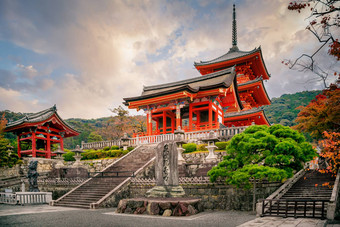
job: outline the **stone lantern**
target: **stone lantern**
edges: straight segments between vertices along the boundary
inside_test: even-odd
[[[130,140],[127,135],[127,133],[124,133],[123,137],[121,139],[123,147],[123,150],[127,150],[127,148],[129,144],[129,140]]]
[[[82,158],[81,153],[82,153],[86,152],[82,150],[78,144],[74,150],[73,148],[72,152],[76,153],[75,154],[74,158],[76,159],[75,163],[72,165],[75,167],[77,167],[81,165],[80,160]]]
[[[208,144],[207,149],[208,147],[209,154],[206,158],[205,160],[208,164],[209,163],[217,162],[217,157],[214,153],[214,151],[217,147],[216,145],[215,147],[215,142],[220,140],[215,136],[215,135],[214,131],[210,131],[208,137],[207,137],[201,140],[204,142],[207,142]]]
[[[61,156],[67,152],[64,151],[60,149],[62,148],[58,147],[59,148],[55,151],[51,153],[56,154],[56,158],[58,161],[55,167],[56,168],[62,168],[64,166],[63,161],[63,156]]]
[[[182,153],[182,152],[186,149],[182,148],[182,144],[186,144],[186,142],[184,140],[184,133],[185,135],[184,129],[183,131],[179,125],[178,128],[178,129],[174,131],[175,137],[175,141],[177,145],[178,155],[178,165],[181,165],[186,163],[185,159],[183,158]]]

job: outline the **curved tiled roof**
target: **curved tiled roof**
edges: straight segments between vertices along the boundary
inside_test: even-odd
[[[265,111],[261,108],[255,108],[255,107],[249,110],[246,110],[238,112],[235,112],[225,113],[224,116],[226,118],[230,117],[239,116],[251,114],[259,112],[263,112]]]
[[[57,113],[57,109],[55,104],[53,107],[46,109],[36,113],[31,113],[27,114],[26,113],[24,117],[18,120],[11,122],[7,123],[6,126],[5,130],[10,131],[11,128],[18,126],[22,124],[29,123],[36,123],[44,121],[48,119],[55,114],[60,120],[62,123],[72,130],[79,133],[77,130],[76,130],[70,125],[64,121],[60,117]]]
[[[255,79],[251,80],[250,80],[246,82],[238,84],[238,86],[242,86],[255,83],[260,81],[264,81],[263,80],[262,76],[259,77]]]
[[[237,85],[239,86],[239,87],[255,83],[260,81],[262,84],[262,86],[266,96],[270,103],[271,103],[271,99],[270,99],[268,94],[266,90],[264,85],[263,84],[263,80],[262,76],[261,76],[253,80],[251,80]]]
[[[244,116],[256,113],[262,112],[264,117],[269,124],[270,126],[270,123],[265,113],[263,108],[253,108],[249,110],[246,110],[238,112],[225,113],[224,116],[225,120],[227,118],[239,116]]]
[[[141,95],[136,97],[124,98],[127,102],[140,100],[173,93],[180,91],[187,91],[195,93],[201,90],[211,89],[218,87],[230,87],[236,77],[235,68],[231,67],[223,70],[202,76],[197,77],[189,79],[164,84],[149,86],[144,87],[143,91]]]
[[[254,49],[250,51],[241,51],[237,49],[239,48],[232,48],[225,54],[219,57],[212,60],[206,61],[194,62],[194,66],[200,66],[212,64],[222,62],[231,60],[246,56],[257,52],[261,50],[261,48],[262,47],[254,48]]]

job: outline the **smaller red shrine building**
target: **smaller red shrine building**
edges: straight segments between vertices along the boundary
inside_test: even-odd
[[[33,157],[42,156],[46,158],[51,158],[53,155],[51,149],[51,144],[59,144],[61,149],[64,150],[63,145],[63,139],[68,137],[77,136],[79,135],[79,132],[74,129],[64,121],[60,117],[57,112],[56,105],[50,108],[36,113],[30,114],[26,114],[25,117],[13,122],[10,122],[6,125],[5,132],[12,132],[18,136],[18,156],[20,157],[30,155]]]

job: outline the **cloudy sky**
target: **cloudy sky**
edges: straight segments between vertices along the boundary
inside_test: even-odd
[[[232,3],[236,2],[237,11],[238,47],[242,50],[250,50],[261,45],[266,66],[272,77],[265,85],[270,97],[277,97],[283,94],[323,88],[320,82],[306,82],[310,75],[290,70],[280,62],[284,59],[293,59],[303,52],[311,53],[317,46],[317,40],[305,29],[308,15],[287,11],[287,0],[197,1],[133,0],[129,1],[109,0],[89,1],[37,0],[0,0],[0,110],[6,109],[17,112],[36,112],[56,104],[62,118],[94,118],[112,115],[109,109],[122,105],[122,98],[140,95],[143,85],[152,85],[200,76],[193,66],[194,61],[207,60],[218,57],[228,51],[231,46],[231,31]]]

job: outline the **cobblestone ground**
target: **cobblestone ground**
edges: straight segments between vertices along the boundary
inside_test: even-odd
[[[327,224],[326,220],[313,219],[303,218],[296,218],[298,219],[292,218],[268,217],[263,217],[261,218],[257,218],[253,220],[249,221],[238,226],[239,227],[325,227],[323,226],[330,227],[340,227],[340,224]]]
[[[326,220],[295,218],[285,218],[269,217],[257,218],[252,212],[232,211],[208,211],[187,217],[165,217],[149,215],[136,215],[116,214],[114,208],[91,210],[73,208],[59,207],[53,207],[46,205],[14,206],[0,204],[0,226],[18,226],[22,227],[49,226],[73,227],[77,226],[81,227],[88,226],[131,226],[135,227],[142,226],[156,226],[165,227],[172,226],[176,227],[180,226],[191,227],[213,227],[217,226],[226,227],[274,227],[278,226],[283,227],[340,227],[340,222],[336,221],[332,223],[327,224]]]
[[[35,226],[66,227],[103,226],[136,227],[141,227],[148,226],[152,227],[156,226],[163,227],[177,227],[181,226],[190,227],[234,227],[251,220],[255,218],[255,215],[250,212],[234,211],[206,211],[193,216],[183,217],[166,217],[151,215],[143,215],[119,214],[115,213],[115,208],[100,209],[94,210],[78,209],[59,207],[51,207],[47,205],[25,206],[0,205],[0,226],[37,227]]]

